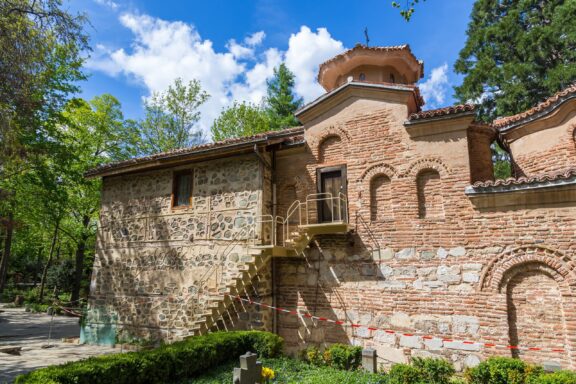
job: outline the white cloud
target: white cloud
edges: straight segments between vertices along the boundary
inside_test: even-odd
[[[427,109],[431,109],[441,107],[445,100],[449,84],[447,75],[448,67],[446,62],[442,66],[434,68],[431,72],[431,74],[427,80],[419,85],[421,91],[427,105]]]
[[[245,38],[244,42],[248,45],[253,47],[254,46],[260,45],[263,41],[266,35],[264,31],[259,31]]]
[[[248,36],[240,43],[231,38],[223,52],[217,52],[209,39],[204,39],[193,25],[178,21],[168,21],[142,14],[124,13],[119,18],[121,24],[133,34],[133,39],[130,47],[112,50],[98,43],[88,65],[91,69],[103,72],[111,76],[123,75],[143,85],[149,93],[165,90],[178,76],[185,81],[197,79],[211,97],[201,108],[202,116],[200,125],[207,133],[212,122],[219,114],[223,107],[230,105],[233,100],[246,101],[259,104],[266,95],[266,82],[273,74],[273,69],[284,61],[295,74],[295,92],[310,101],[324,92],[315,79],[319,63],[344,50],[342,43],[333,39],[325,28],[320,28],[315,33],[305,26],[290,37],[287,51],[283,52],[273,47],[262,50],[256,49],[264,41],[265,33],[261,31]]]
[[[112,8],[110,9],[114,10],[118,9],[119,5],[115,2],[111,0],[93,0],[98,4],[107,7]]]
[[[324,93],[323,88],[317,83],[316,78],[319,65],[328,59],[342,52],[344,49],[342,42],[333,39],[326,28],[319,28],[316,33],[312,32],[307,26],[302,26],[299,32],[290,36],[289,43],[289,47],[286,53],[286,65],[295,75],[295,89],[298,94],[304,97],[305,101],[310,101]]]

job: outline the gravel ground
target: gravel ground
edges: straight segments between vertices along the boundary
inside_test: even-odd
[[[48,339],[52,317],[45,314],[35,314],[26,312],[21,308],[5,308],[0,303],[0,348],[11,346],[22,346],[21,355],[13,355],[0,353],[0,383],[11,383],[17,375],[31,371],[38,368],[70,361],[78,360],[92,356],[120,352],[120,350],[105,346],[85,345],[80,345],[76,343],[65,343],[61,339],[78,337],[80,332],[78,321],[76,317],[57,316],[53,317],[51,339]],[[41,348],[47,344],[54,345],[50,348]]]

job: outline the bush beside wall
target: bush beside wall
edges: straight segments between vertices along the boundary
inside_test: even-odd
[[[276,357],[282,352],[283,340],[278,336],[267,332],[249,331],[238,332],[218,332],[163,346],[154,350],[119,354],[95,357],[83,360],[45,368],[20,376],[16,380],[17,384],[25,383],[42,384],[90,384],[98,382],[107,382],[121,384],[158,383],[172,382],[191,377],[200,373],[207,369],[237,358],[248,351],[256,352],[260,357]]]

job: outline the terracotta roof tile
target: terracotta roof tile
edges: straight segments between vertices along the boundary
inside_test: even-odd
[[[504,186],[516,186],[546,183],[576,178],[576,168],[569,168],[561,171],[545,173],[529,177],[525,177],[502,179],[492,181],[492,180],[481,182],[476,182],[471,186],[476,189]]]
[[[468,112],[475,112],[475,106],[471,104],[463,104],[461,105],[452,106],[431,110],[423,111],[411,114],[408,119],[410,121],[416,121],[420,120],[440,117],[448,115],[453,115]]]
[[[409,44],[400,45],[396,46],[375,46],[371,47],[361,44],[356,44],[353,48],[349,49],[342,53],[337,55],[326,61],[320,64],[320,68],[321,67],[335,61],[339,60],[343,58],[348,54],[356,50],[363,50],[379,52],[384,52],[399,51],[406,50],[412,54]]]
[[[298,142],[304,140],[303,133],[303,127],[295,127],[274,131],[270,131],[247,137],[235,138],[183,148],[157,153],[150,155],[112,163],[103,164],[86,172],[85,176],[89,177],[98,175],[107,171],[142,164],[149,162],[182,156],[190,155],[207,150],[216,149],[232,145],[249,143],[258,141],[264,139],[271,139],[286,136],[288,142]]]
[[[504,129],[513,124],[521,122],[529,118],[534,115],[544,111],[564,101],[564,99],[573,95],[576,94],[576,83],[569,87],[555,94],[549,98],[530,109],[521,113],[514,115],[497,119],[492,124],[492,126],[498,129]]]

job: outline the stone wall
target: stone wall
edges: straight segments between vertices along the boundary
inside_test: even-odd
[[[278,154],[278,182],[279,206],[286,207],[295,194],[301,199],[316,191],[316,168],[343,164],[347,167],[350,220],[355,227],[354,235],[321,236],[304,253],[304,257],[276,261],[275,293],[278,306],[332,319],[407,332],[420,332],[443,338],[477,341],[502,345],[516,344],[549,348],[565,348],[568,353],[540,352],[521,353],[521,357],[540,362],[553,361],[567,368],[575,365],[576,291],[574,287],[576,208],[573,203],[558,206],[491,208],[479,210],[463,191],[471,181],[467,127],[417,138],[410,137],[404,126],[406,107],[398,104],[379,104],[370,100],[355,100],[306,126],[307,148],[299,152],[293,150]],[[285,338],[288,350],[295,351],[310,345],[323,346],[328,343],[342,342],[376,348],[383,364],[408,361],[412,356],[442,356],[452,361],[458,369],[474,365],[489,355],[513,355],[507,347],[483,348],[475,344],[393,335],[384,332],[314,321],[308,318],[278,314],[278,333]],[[370,205],[375,203],[389,208],[387,213],[375,212]],[[392,193],[389,199],[383,191],[381,179],[386,181]],[[541,330],[552,325],[556,338]],[[524,296],[519,291],[530,292],[530,301]],[[576,165],[575,157],[566,160]],[[560,307],[564,317],[557,315]]]
[[[261,224],[258,218],[269,209],[263,206],[263,195],[271,193],[263,182],[263,167],[255,155],[233,159],[193,164],[189,166],[137,174],[105,178],[103,184],[101,212],[87,321],[82,335],[88,342],[99,342],[112,331],[116,339],[147,338],[177,339],[189,334],[193,323],[206,308],[207,300],[238,275],[238,265],[249,259],[247,244],[254,240],[261,243]],[[171,208],[172,173],[182,169],[193,169],[192,206],[181,209]],[[264,323],[260,320],[253,325],[259,329]],[[243,325],[250,329],[252,323]],[[269,293],[264,290],[262,297]]]

